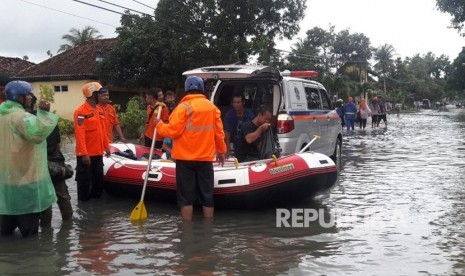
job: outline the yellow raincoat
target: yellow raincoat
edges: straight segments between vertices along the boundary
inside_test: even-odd
[[[57,199],[53,185],[48,171],[47,160],[46,138],[52,132],[56,125],[58,120],[58,115],[40,110],[37,111],[37,116],[27,113],[19,103],[14,101],[6,101],[0,105],[0,215],[17,215],[41,212],[51,206]]]

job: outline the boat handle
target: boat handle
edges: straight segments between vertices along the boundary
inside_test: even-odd
[[[275,166],[278,166],[278,160],[276,156],[276,154],[275,156],[273,153],[272,158],[275,164]]]

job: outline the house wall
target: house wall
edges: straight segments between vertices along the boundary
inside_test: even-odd
[[[83,80],[58,80],[60,81],[38,82],[31,83],[35,95],[38,99],[40,96],[40,85],[47,85],[51,87],[58,86],[68,85],[68,92],[55,92],[54,97],[54,103],[51,104],[51,111],[56,111],[56,114],[65,119],[73,120],[74,110],[79,106],[84,103],[85,99],[82,93],[82,86],[89,81]]]
[[[35,82],[31,82],[34,93],[39,99],[40,95],[40,85],[47,85],[52,87],[67,85],[69,90],[66,92],[54,92],[54,101],[51,105],[51,111],[55,111],[57,115],[65,119],[73,120],[73,117],[75,109],[85,102],[85,98],[82,93],[82,86],[86,83],[93,80],[56,80],[58,81]],[[146,91],[142,89],[132,91],[111,87],[110,90],[110,99],[112,104],[119,105],[120,109],[118,112],[125,112],[127,101],[133,96],[138,95],[142,97],[144,96],[143,91]]]

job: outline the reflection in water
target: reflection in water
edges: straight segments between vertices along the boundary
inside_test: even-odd
[[[230,210],[217,210],[214,222],[202,220],[199,210],[192,224],[181,223],[176,206],[146,201],[149,218],[144,224],[135,226],[130,223],[129,214],[137,202],[124,198],[106,197],[81,204],[76,202],[75,181],[68,181],[75,211],[73,225],[61,225],[58,208],[54,206],[53,230],[40,232],[38,238],[22,239],[18,236],[0,240],[0,261],[2,274],[67,275],[248,275],[417,275],[465,275],[465,217],[464,162],[465,144],[462,133],[465,128],[465,111],[456,110],[448,112],[424,111],[417,114],[403,114],[399,117],[390,115],[388,129],[368,129],[347,134],[344,138],[343,155],[343,168],[336,186],[328,193],[308,201],[279,207],[286,210],[315,210],[330,227],[324,227],[316,220],[311,220],[307,226],[294,228],[276,227],[277,209],[240,211]],[[73,147],[67,144],[66,152],[68,160],[74,160]]]

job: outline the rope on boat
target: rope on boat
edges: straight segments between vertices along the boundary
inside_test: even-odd
[[[122,166],[123,167],[133,170],[141,171],[145,171],[147,169],[145,168],[139,167],[141,168],[135,167],[134,167],[124,164],[121,160],[115,159],[112,155],[108,158],[110,158],[116,163]],[[155,166],[151,166],[150,171],[160,172],[161,174],[166,176],[175,178],[175,175],[173,175],[166,173],[161,170],[160,171],[160,166],[154,165]],[[173,162],[169,160],[165,160],[167,161],[161,161],[164,162]]]

